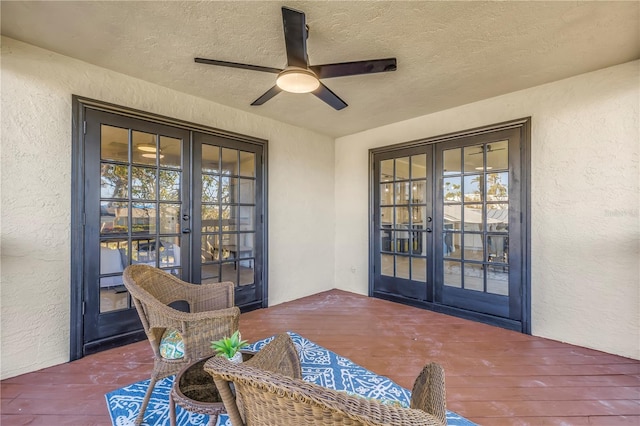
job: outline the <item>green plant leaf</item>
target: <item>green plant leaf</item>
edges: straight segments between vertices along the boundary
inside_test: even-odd
[[[248,345],[248,342],[244,340],[241,340],[239,330],[234,332],[231,337],[225,337],[219,340],[211,342],[211,348],[215,350],[218,355],[223,356],[230,358],[234,356],[239,350]]]

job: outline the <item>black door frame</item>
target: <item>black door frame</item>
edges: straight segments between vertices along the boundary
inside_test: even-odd
[[[104,345],[110,347],[112,338],[102,336],[119,336],[116,340],[127,341],[141,337],[142,326],[134,307],[106,312],[100,312],[100,294],[90,290],[95,283],[91,274],[99,270],[101,257],[97,251],[98,247],[92,244],[96,241],[111,241],[108,235],[102,235],[99,229],[100,215],[100,179],[88,178],[88,176],[99,176],[101,144],[84,143],[85,152],[84,163],[85,174],[83,196],[85,201],[83,222],[84,242],[84,267],[83,291],[85,305],[83,322],[84,328],[85,354],[95,352],[94,348],[100,348]],[[101,126],[97,123],[103,123],[124,128],[135,126],[135,131],[161,135],[183,140],[180,157],[184,159],[189,151],[190,132],[184,129],[98,110],[86,107],[85,111],[87,126],[84,130],[86,141],[100,141]],[[188,266],[184,261],[188,254],[183,250],[180,265],[184,265],[181,269],[180,278],[189,282],[191,276]],[[188,187],[180,195],[179,203],[184,214],[189,207]],[[186,160],[181,166],[182,182],[189,182],[189,164]],[[180,234],[181,246],[187,246],[190,239],[189,234]]]
[[[369,150],[369,212],[371,220],[369,222],[369,296],[397,302],[426,309],[522,332],[527,334],[531,334],[531,272],[530,268],[531,250],[530,172],[531,116],[510,121],[461,131],[419,140],[401,143]],[[506,318],[469,311],[433,302],[430,294],[425,301],[377,291],[374,287],[376,257],[375,220],[375,191],[379,190],[374,186],[376,179],[376,174],[374,157],[382,153],[408,149],[419,146],[431,145],[484,134],[496,132],[509,129],[518,129],[520,138],[520,148],[521,188],[520,206],[521,216],[519,223],[521,237],[519,250],[522,254],[520,278],[520,292],[522,304],[521,319],[517,321]],[[433,237],[432,244],[437,239]]]
[[[465,309],[465,304],[471,310],[478,307],[485,313],[519,321],[521,320],[520,278],[521,274],[520,268],[521,260],[519,251],[515,250],[510,256],[509,281],[509,296],[473,291],[440,285],[436,287],[434,300],[440,303]],[[472,145],[489,144],[504,140],[509,140],[509,206],[509,224],[519,224],[522,191],[520,187],[521,163],[519,159],[520,153],[520,137],[518,129],[507,129],[478,135],[461,137],[451,141],[440,143],[436,146],[435,165],[435,172],[440,178],[444,167],[442,153],[446,150]],[[521,226],[509,226],[509,241],[521,241]],[[435,268],[437,277],[443,276],[443,260],[437,256]],[[445,204],[441,193],[442,187],[439,183],[436,204],[440,206]],[[436,247],[442,247],[442,232],[437,231],[435,241]],[[444,222],[439,208],[434,215],[436,225]]]
[[[84,208],[86,201],[84,191],[85,166],[84,162],[85,152],[84,142],[86,129],[86,110],[90,109],[112,113],[127,117],[175,127],[194,132],[206,133],[241,142],[262,146],[262,163],[256,168],[263,173],[261,177],[263,183],[262,192],[256,196],[262,203],[264,210],[260,219],[263,227],[263,238],[261,246],[255,248],[262,252],[262,264],[258,266],[262,281],[261,302],[240,308],[244,311],[268,306],[268,251],[268,198],[267,194],[268,182],[268,141],[193,123],[116,105],[84,97],[72,95],[72,128],[71,213],[70,306],[70,360],[78,359],[89,353],[141,340],[146,338],[142,330],[96,345],[87,353],[84,343],[84,307],[85,294],[83,282],[85,273],[83,257],[85,252],[84,246],[86,218]]]
[[[376,278],[391,292],[408,298],[431,302],[434,293],[433,282],[433,268],[427,268],[424,285],[409,279],[394,278],[383,276],[381,270],[375,270]],[[411,227],[403,231],[411,235],[417,232],[425,234],[424,243],[426,250],[426,260],[430,259],[433,255],[433,241],[434,234],[431,230],[432,222],[421,223],[421,228]],[[433,150],[430,149],[425,153],[425,146],[413,146],[402,149],[402,157],[409,157],[424,154],[427,162],[427,170],[433,170]],[[425,200],[419,203],[421,206],[424,202],[425,213],[432,221],[434,216],[433,196],[432,191],[433,183],[427,172],[425,194]],[[378,238],[377,231],[381,229],[379,216],[374,214],[372,219],[373,229],[372,241],[374,253],[381,253],[381,238]],[[397,150],[389,150],[373,155],[376,159],[373,165],[374,169],[378,161],[397,159]],[[381,170],[374,170],[373,176],[373,188],[378,188]],[[381,192],[375,189],[372,195],[375,205],[380,205]],[[395,204],[396,195],[394,195],[394,206],[413,208],[414,204],[413,195],[410,204]],[[395,225],[397,221],[394,216],[389,232],[399,232]],[[413,274],[413,267],[411,263],[412,257],[407,257],[410,270]],[[413,256],[413,250],[408,250],[407,256]],[[395,257],[404,257],[403,255],[395,254]],[[414,178],[410,181],[422,180]],[[391,182],[395,182],[395,177]],[[392,247],[391,252],[395,252]]]

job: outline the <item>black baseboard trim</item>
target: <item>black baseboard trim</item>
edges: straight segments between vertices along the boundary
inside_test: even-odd
[[[138,330],[132,332],[103,339],[86,343],[83,345],[83,354],[84,356],[92,354],[117,347],[144,340],[147,338],[144,330]]]
[[[509,319],[489,315],[460,309],[452,307],[415,299],[408,298],[378,291],[373,291],[372,297],[407,305],[436,312],[474,321],[523,333],[523,327],[521,322]]]
[[[241,313],[244,313],[263,308],[263,302],[261,301],[257,301],[255,302],[249,303],[242,305],[238,305],[239,309],[240,309]]]

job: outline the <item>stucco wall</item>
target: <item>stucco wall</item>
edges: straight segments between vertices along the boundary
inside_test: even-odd
[[[1,228],[0,305],[1,379],[68,361],[69,343],[71,156],[71,94],[75,94],[269,140],[269,262],[270,306],[335,287],[367,294],[368,149],[532,115],[532,312],[533,334],[640,359],[639,204],[639,61],[618,66],[338,139],[333,145],[332,138],[179,93],[3,37],[0,82]]]
[[[362,294],[367,294],[368,242],[368,149],[425,138],[529,116],[532,117],[531,170],[532,334],[625,356],[640,359],[639,180],[639,146],[640,62],[636,61],[583,75],[336,139],[336,261],[335,266],[337,287]]]
[[[68,361],[70,341],[70,243],[72,94],[78,95],[268,140],[269,234],[269,304],[276,304],[333,288],[334,162],[334,142],[332,138],[183,94],[3,37],[2,41],[1,78],[2,195],[1,228],[1,377],[5,378]]]

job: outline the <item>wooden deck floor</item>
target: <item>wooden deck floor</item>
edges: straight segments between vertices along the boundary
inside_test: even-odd
[[[243,314],[240,321],[243,338],[253,341],[284,331],[294,331],[329,349],[334,351],[379,374],[390,377],[402,386],[410,388],[415,377],[426,362],[434,359],[445,367],[448,408],[482,425],[640,425],[640,362],[559,342],[521,334],[432,312],[341,291],[333,290],[270,308]],[[1,381],[1,425],[111,425],[103,394],[120,387],[149,377],[151,351],[146,341],[95,354],[76,361]]]

